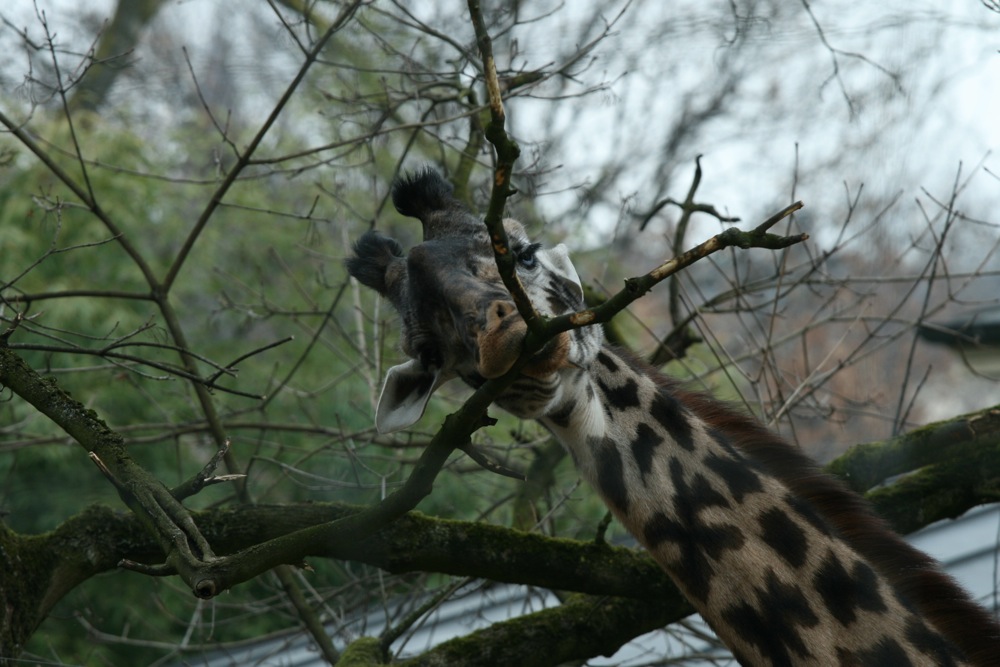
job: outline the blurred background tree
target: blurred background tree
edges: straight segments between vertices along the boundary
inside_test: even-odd
[[[16,0],[0,10],[0,113],[7,132],[0,138],[0,321],[9,349],[66,390],[126,438],[129,455],[170,488],[188,479],[230,440],[223,468],[247,478],[208,488],[185,502],[209,523],[229,508],[278,505],[306,515],[306,503],[371,503],[401,487],[440,421],[465,395],[457,389],[406,436],[375,435],[371,419],[384,370],[398,360],[393,314],[347,280],[342,263],[352,239],[375,224],[408,245],[417,238],[415,225],[392,212],[386,193],[394,175],[430,162],[441,167],[473,208],[486,202],[492,153],[481,132],[485,117],[481,66],[466,8],[445,3],[280,1],[259,3],[127,1],[88,4]],[[813,236],[809,246],[777,254],[734,254],[699,264],[619,317],[610,333],[663,367],[746,407],[825,462],[852,444],[896,436],[924,423],[1000,403],[996,378],[977,378],[943,350],[919,342],[916,328],[1000,306],[994,106],[997,16],[978,6],[740,1],[662,3],[640,0],[620,3],[486,3],[512,133],[523,146],[512,209],[540,237],[570,243],[578,269],[597,299],[636,274],[727,226],[707,209],[754,224],[794,198],[808,203],[792,224]],[[198,600],[181,581],[103,568],[45,610],[21,657],[57,664],[152,664],[273,633],[310,633],[330,661],[357,631],[340,622],[410,596],[455,594],[458,573],[452,561],[393,576],[362,557],[309,558],[315,573],[281,567],[209,601]],[[556,448],[536,426],[506,418],[474,439],[492,460],[529,472],[527,485],[489,472],[456,455],[420,509],[430,515],[591,540],[605,512]],[[92,504],[121,508],[117,492],[57,425],[6,391],[0,407],[0,501],[7,548],[27,536],[65,529]],[[681,215],[687,199],[702,204],[699,214]],[[285,513],[261,531],[280,532]],[[980,502],[996,489],[975,488]],[[395,625],[402,637],[415,619]]]

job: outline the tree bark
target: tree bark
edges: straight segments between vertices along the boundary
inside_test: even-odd
[[[334,542],[317,538],[300,556],[359,561],[393,573],[430,571],[616,598],[608,603],[591,600],[560,612],[569,616],[574,608],[584,616],[575,620],[545,612],[538,623],[556,619],[557,626],[583,628],[587,614],[600,607],[603,620],[585,631],[596,641],[614,641],[626,629],[635,637],[645,625],[635,623],[637,617],[655,620],[657,628],[687,616],[693,611],[658,566],[643,551],[541,536],[493,525],[437,519],[412,511],[382,530],[363,539]],[[1000,408],[991,408],[934,424],[888,441],[857,446],[828,466],[861,491],[893,475],[912,474],[868,493],[882,515],[888,517],[899,530],[910,531],[937,520],[958,515],[979,504],[997,500],[1000,475]],[[134,515],[116,513],[105,507],[90,507],[45,535],[25,536],[0,527],[0,599],[4,599],[4,621],[0,633],[0,656],[15,656],[61,596],[90,577],[115,568],[122,558],[147,563],[162,561],[163,551]],[[310,504],[224,508],[193,514],[198,528],[219,554],[230,554],[304,528],[322,525],[356,514],[360,509],[346,504]],[[484,652],[492,646],[509,647],[509,633],[526,621],[474,635]],[[467,650],[467,644],[434,650],[439,657]],[[546,634],[540,632],[533,650],[543,652]]]
[[[410,512],[380,530],[337,533],[314,531],[312,541],[299,541],[287,562],[317,557],[363,562],[394,573],[423,571],[475,577],[613,598],[609,601],[590,598],[557,611],[547,610],[475,634],[479,651],[509,650],[511,633],[526,634],[524,623],[540,623],[527,648],[551,657],[550,637],[542,628],[548,624],[587,635],[587,646],[611,647],[650,629],[679,620],[693,611],[667,577],[644,552],[596,543],[553,538],[488,524],[445,520]],[[873,500],[878,511],[903,533],[943,518],[954,517],[975,506],[998,499],[1000,473],[1000,408],[993,408],[933,424],[888,441],[857,446],[828,467]],[[55,531],[40,535],[20,535],[0,525],[0,658],[14,657],[63,595],[92,576],[116,568],[123,559],[140,563],[162,563],[166,555],[163,537],[140,507],[135,514],[121,514],[96,505],[63,522]],[[221,556],[237,554],[233,567],[243,567],[239,560],[256,558],[254,547],[285,536],[359,517],[364,508],[335,504],[300,504],[275,506],[239,506],[191,514],[193,530]],[[92,452],[99,451],[119,480],[129,483],[122,499],[131,501],[146,486],[163,486],[126,457],[121,437],[51,382],[38,376],[4,345],[0,343],[0,385],[9,388],[65,428]],[[468,650],[468,643],[433,650],[441,658]],[[567,648],[565,660],[592,649],[578,643]],[[885,486],[876,485],[897,475],[906,475]],[[600,622],[587,617],[599,609]],[[427,664],[441,664],[429,655]]]
[[[921,427],[889,440],[857,445],[828,465],[828,470],[845,480],[855,491],[865,494],[874,505],[878,513],[887,519],[896,531],[906,534],[938,520],[957,517],[973,506],[1000,500],[1000,405]]]

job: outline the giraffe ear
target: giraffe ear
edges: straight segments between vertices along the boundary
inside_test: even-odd
[[[443,370],[429,371],[418,361],[413,359],[389,369],[377,404],[375,422],[377,431],[382,434],[394,432],[410,426],[420,419],[430,397],[436,389],[456,375]]]

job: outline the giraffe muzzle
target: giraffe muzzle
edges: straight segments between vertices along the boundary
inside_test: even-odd
[[[489,379],[499,377],[509,371],[521,354],[527,327],[513,302],[508,300],[496,300],[488,304],[485,317],[485,325],[476,336],[479,372],[485,378]],[[566,332],[560,334],[538,352],[522,371],[526,375],[533,377],[541,377],[552,373],[568,365],[569,338]]]

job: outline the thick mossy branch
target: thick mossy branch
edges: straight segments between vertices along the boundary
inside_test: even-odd
[[[600,595],[676,600],[681,605],[684,600],[654,562],[643,551],[553,538],[486,524],[436,519],[412,512],[375,532],[356,531],[333,541],[331,526],[343,525],[365,513],[356,506],[310,503],[297,505],[243,506],[194,513],[193,519],[221,556],[201,572],[217,581],[243,580],[260,566],[254,549],[263,544],[275,544],[294,535],[298,551],[288,553],[288,562],[298,564],[309,557],[356,561],[394,573],[435,572]],[[140,564],[163,563],[164,551],[134,515],[118,513],[103,507],[93,507],[61,524],[54,532],[32,536],[19,535],[0,526],[0,593],[4,599],[19,601],[0,633],[0,655],[15,655],[56,603],[75,586],[100,573],[115,569],[123,558]]]
[[[593,594],[657,599],[676,594],[676,590],[659,567],[642,551],[527,533],[500,526],[435,518],[416,512],[411,512],[381,530],[360,539],[337,541],[318,539],[304,546],[295,563],[307,557],[323,557],[362,562],[392,573],[435,572]],[[358,507],[339,504],[309,504],[242,507],[197,513],[195,517],[201,529],[223,553],[237,553],[254,544],[274,539],[290,532],[335,523],[344,518],[358,515]]]
[[[109,468],[117,472],[120,468],[122,457],[127,457],[124,447],[124,439],[108,427],[93,410],[89,410],[58,387],[54,379],[41,377],[4,343],[0,340],[0,384],[33,406],[87,449],[108,460]]]
[[[906,533],[937,520],[958,516],[976,504],[1000,500],[1000,408],[994,407],[922,427],[911,432],[885,441],[857,445],[829,465],[829,470],[841,477],[855,490],[867,494],[879,513],[889,520],[897,531]]]
[[[864,493],[888,479],[930,465],[967,458],[977,450],[988,445],[991,439],[1000,447],[1000,407],[993,407],[927,425],[890,439],[857,445],[829,464],[829,469],[842,478],[856,491]]]
[[[213,565],[218,580],[237,583],[251,577],[262,565],[254,550],[262,545],[284,544],[283,563],[300,563],[309,556],[362,562],[393,573],[433,572],[612,597],[626,622],[638,608],[655,615],[657,627],[681,619],[692,611],[660,568],[642,551],[547,537],[491,525],[437,519],[410,512],[376,530],[349,526],[367,513],[355,506],[310,504],[297,505],[238,507],[194,513],[192,519],[221,556]],[[912,473],[869,494],[879,512],[905,533],[945,516],[955,516],[980,504],[997,500],[1000,487],[1000,407],[932,425],[888,442],[859,446],[828,467],[851,483],[871,486],[884,478],[907,472]],[[0,633],[0,655],[14,655],[59,599],[80,582],[115,567],[122,557],[141,563],[164,562],[164,550],[134,515],[116,513],[104,508],[91,508],[44,535],[22,536],[0,527],[0,599],[19,601]],[[476,635],[481,640],[510,641],[499,628],[496,635]],[[443,655],[463,648],[455,644],[437,655]],[[617,626],[605,630],[617,638]],[[278,553],[272,545],[264,553]],[[673,611],[660,617],[664,607]]]
[[[102,507],[92,507],[65,521],[55,530],[41,535],[18,535],[0,523],[0,600],[17,602],[4,610],[4,622],[0,623],[0,659],[18,655],[23,646],[59,600],[75,587],[93,576],[116,568],[123,555],[129,554],[140,560],[163,559],[163,552],[152,536],[133,515],[117,513]]]
[[[966,459],[957,459],[920,469],[885,487],[875,489],[866,494],[878,513],[885,518],[897,532],[909,533],[938,520],[957,517],[974,505],[1000,500],[1000,459],[996,451],[990,452],[980,450],[977,454]],[[996,435],[992,449],[997,450]]]
[[[457,665],[475,665],[479,667],[543,667],[584,660],[597,655],[612,655],[623,645],[635,637],[659,628],[690,613],[687,603],[668,600],[642,600],[574,595],[559,606],[494,624],[465,636],[448,641],[415,658],[397,663],[409,667],[431,667]]]
[[[334,667],[366,667],[385,664],[384,657],[379,639],[372,637],[361,637],[348,645],[343,652],[339,660],[335,663]]]
[[[115,487],[123,501],[155,537],[166,555],[162,568],[163,573],[178,573],[199,596],[208,597],[219,592],[215,582],[200,575],[200,569],[205,562],[214,558],[211,548],[194,524],[187,510],[160,481],[136,463],[127,452],[123,437],[109,428],[93,410],[87,409],[61,389],[53,379],[40,376],[4,344],[0,343],[0,383],[32,406],[65,431],[87,450],[91,459]]]

